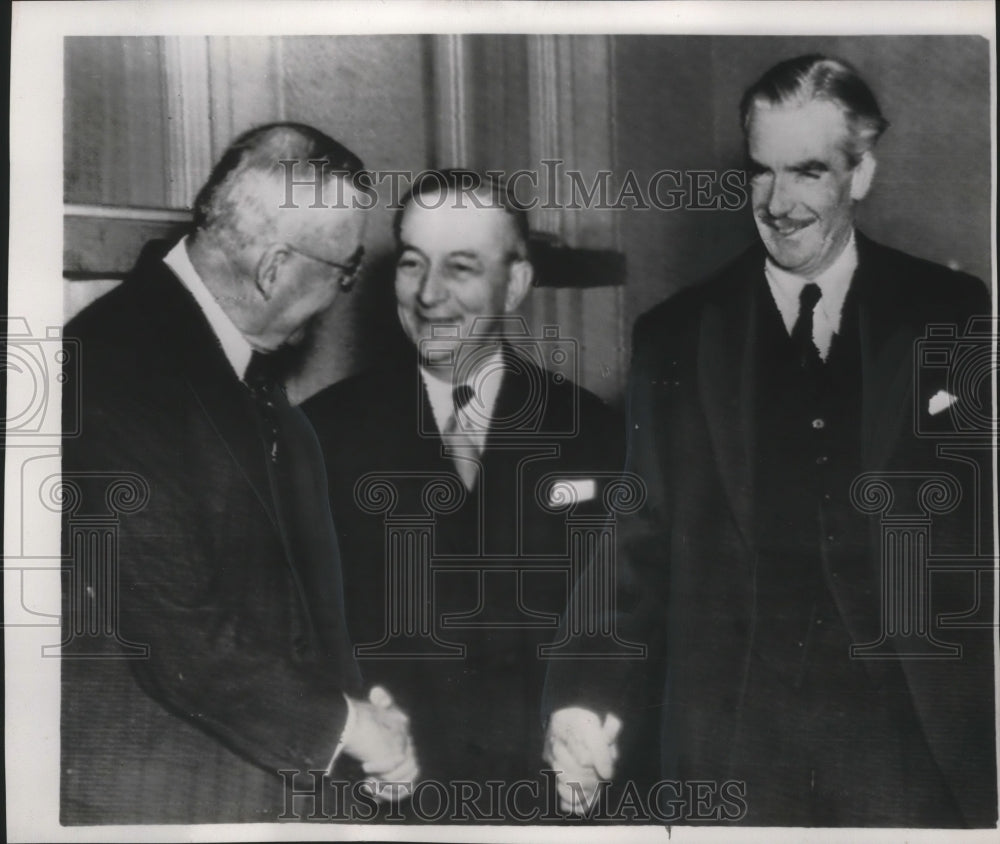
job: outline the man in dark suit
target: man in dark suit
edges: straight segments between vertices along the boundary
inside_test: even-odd
[[[423,772],[453,793],[449,784],[470,781],[484,820],[517,820],[539,802],[540,786],[525,786],[512,804],[492,800],[485,781],[539,780],[541,731],[538,701],[545,668],[539,647],[551,642],[569,591],[566,508],[558,502],[573,499],[575,514],[596,506],[612,472],[620,471],[620,426],[611,408],[572,381],[576,344],[553,330],[534,338],[513,314],[530,291],[534,274],[527,252],[527,217],[502,184],[463,170],[417,181],[396,218],[398,253],[395,282],[399,319],[408,342],[388,365],[332,386],[303,405],[324,445],[334,516],[342,540],[349,628],[366,675],[390,685],[401,706],[410,714]],[[441,820],[463,819],[449,812]]]
[[[64,441],[65,542],[72,566],[65,594],[63,661],[61,818],[65,824],[270,821],[293,808],[280,771],[302,772],[289,791],[310,788],[344,753],[375,777],[412,778],[417,770],[406,718],[382,688],[361,699],[361,682],[345,628],[340,563],[318,443],[302,412],[290,406],[280,385],[282,366],[320,311],[334,304],[352,284],[360,260],[364,218],[354,199],[362,164],[353,153],[319,131],[301,124],[273,124],[245,132],[227,150],[197,198],[192,230],[176,244],[150,244],[125,282],[69,322],[65,334],[80,343],[82,366],[82,434]],[[288,186],[313,178],[329,198],[323,208],[289,199]],[[97,544],[95,532],[110,511],[120,517],[115,542]]]
[[[574,780],[588,797],[614,769],[614,723],[638,720],[640,707],[623,695],[633,671],[645,672],[656,689],[662,777],[713,783],[716,802],[723,782],[735,781],[743,808],[728,814],[691,811],[676,818],[797,826],[994,826],[997,818],[993,677],[992,576],[974,569],[990,566],[990,498],[976,478],[990,476],[988,449],[949,459],[934,451],[939,441],[919,436],[930,415],[949,414],[974,398],[948,383],[915,383],[915,348],[933,323],[953,324],[964,332],[968,317],[990,311],[989,295],[979,280],[874,243],[854,228],[854,206],[868,191],[875,169],[874,144],[887,125],[868,86],[844,62],[808,55],[779,64],[747,91],[742,106],[754,217],[761,241],[717,274],[649,312],[637,322],[629,387],[629,467],[648,483],[647,505],[619,531],[619,632],[650,646],[647,663],[555,665],[548,686],[551,717],[546,749],[569,805]],[[952,569],[929,577],[918,567],[928,553],[951,558]],[[946,626],[978,601],[978,626]],[[926,494],[928,484],[950,489],[936,505]],[[913,616],[899,616],[899,607],[912,600]]]

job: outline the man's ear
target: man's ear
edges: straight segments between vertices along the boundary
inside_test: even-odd
[[[278,272],[281,266],[289,256],[289,251],[282,244],[272,244],[265,249],[258,263],[254,280],[254,285],[265,301],[269,301],[274,294],[278,281]]]
[[[867,151],[862,154],[860,162],[855,167],[852,176],[850,196],[854,200],[861,200],[868,194],[876,168],[876,161],[871,151]]]
[[[530,261],[523,259],[515,259],[510,266],[508,276],[508,284],[505,301],[505,312],[509,313],[515,311],[526,297],[531,288],[534,278],[534,272]]]

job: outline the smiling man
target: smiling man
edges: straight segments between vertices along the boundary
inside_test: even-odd
[[[861,512],[851,484],[865,472],[915,479],[936,471],[952,474],[964,491],[962,507],[934,524],[932,554],[976,554],[974,520],[990,536],[990,507],[974,513],[976,474],[935,454],[935,441],[918,438],[928,400],[915,401],[914,345],[935,322],[959,326],[991,309],[986,287],[977,279],[876,244],[855,229],[855,205],[868,193],[875,171],[874,146],[887,125],[871,90],[850,65],[819,56],[805,56],[777,64],[746,92],[741,109],[755,222],[761,241],[718,273],[641,317],[636,326],[629,394],[629,467],[648,484],[647,506],[619,526],[620,632],[665,654],[662,664],[645,666],[660,714],[661,776],[739,788],[745,802],[744,823],[769,826],[993,826],[997,819],[992,637],[989,629],[938,628],[939,612],[968,610],[978,599],[973,578],[935,577],[926,598],[931,636],[962,646],[948,658],[916,658],[884,625],[883,607],[906,599],[885,581],[878,519]],[[566,798],[571,780],[589,791],[614,770],[616,724],[635,722],[642,708],[627,694],[630,665],[553,664],[549,683],[551,719],[546,753],[553,766],[562,770]],[[851,647],[881,640],[887,643],[876,661]],[[989,605],[993,587],[988,577],[981,598]]]
[[[406,197],[396,219],[397,255],[395,290],[399,323],[408,342],[404,351],[382,367],[334,385],[303,405],[325,448],[332,506],[343,550],[349,628],[365,675],[386,684],[411,718],[423,776],[438,783],[446,795],[439,821],[525,821],[542,805],[540,700],[545,664],[537,648],[551,641],[568,595],[566,513],[548,508],[556,480],[578,498],[578,514],[599,503],[608,474],[620,470],[622,434],[617,415],[593,394],[573,383],[576,343],[554,331],[532,338],[515,313],[533,287],[526,215],[500,183],[467,171],[429,173]],[[378,509],[365,484],[375,478],[392,490],[388,513]],[[421,820],[419,801],[413,800],[411,820]],[[452,801],[459,788],[465,796],[466,809]],[[421,525],[427,531],[425,545],[417,542]],[[400,524],[410,537],[399,540]]]

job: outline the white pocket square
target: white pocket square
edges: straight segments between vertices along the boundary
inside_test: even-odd
[[[950,407],[958,401],[958,397],[943,390],[939,390],[935,395],[930,398],[928,406],[928,413],[933,416],[938,414]]]
[[[549,506],[558,506],[570,503],[578,503],[596,498],[596,481],[592,479],[564,479],[555,481],[549,488]]]

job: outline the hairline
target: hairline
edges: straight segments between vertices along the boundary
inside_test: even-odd
[[[514,244],[514,248],[505,250],[505,257],[509,260],[528,260],[528,241],[521,229],[518,219],[518,210],[507,207],[498,197],[496,191],[483,184],[468,187],[445,183],[411,191],[404,199],[400,206],[394,230],[397,248],[403,248],[401,236],[403,222],[409,209],[415,206],[424,210],[434,210],[445,206],[446,202],[433,207],[422,205],[417,201],[418,197],[455,195],[466,196],[473,194],[488,201],[482,204],[453,205],[454,210],[493,210],[503,212],[506,221],[510,239]]]

